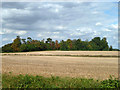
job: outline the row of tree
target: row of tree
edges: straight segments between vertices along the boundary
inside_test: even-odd
[[[100,37],[96,37],[94,38],[90,41],[83,41],[80,39],[76,39],[78,40],[74,39],[75,40],[67,39],[66,41],[62,40],[63,41],[58,42],[58,40],[54,41],[50,38],[48,38],[45,42],[44,38],[43,40],[32,40],[31,36],[30,38],[29,36],[26,41],[26,39],[21,39],[20,36],[17,36],[12,43],[4,45],[2,48],[2,52],[19,52],[34,51],[52,50],[82,50],[97,51],[111,51],[113,50],[111,45],[109,48],[106,38],[100,39]]]

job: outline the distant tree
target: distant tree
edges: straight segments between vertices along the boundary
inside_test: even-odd
[[[78,39],[75,44],[76,44],[76,50],[82,50],[83,49],[82,44],[82,43],[81,39]]]
[[[108,43],[106,38],[104,38],[100,41],[102,42],[101,45],[102,49],[100,50],[106,51],[110,50],[109,49]]]
[[[72,40],[68,39],[67,38],[67,42],[66,40],[68,50],[72,50]]]
[[[68,50],[68,48],[67,44],[63,39],[60,43],[60,50]]]
[[[100,37],[96,37],[94,38],[90,41],[86,40],[87,41],[83,41],[80,39],[76,39],[78,40],[74,39],[75,40],[68,39],[66,41],[62,40],[63,41],[58,42],[58,40],[54,41],[53,42],[51,38],[47,38],[47,40],[48,41],[44,42],[44,39],[40,41],[41,40],[32,40],[32,38],[30,37],[27,38],[27,42],[26,43],[26,39],[21,39],[20,36],[17,36],[16,39],[14,39],[13,43],[8,44],[3,46],[2,48],[2,52],[15,52],[22,51],[20,52],[31,51],[36,51],[51,50],[89,50],[93,51],[91,50],[96,51],[94,50],[99,51],[105,51],[109,50],[112,51],[112,50],[116,51],[120,49],[113,49],[111,45],[109,48],[108,43],[106,38],[103,38],[101,41]]]
[[[52,41],[52,39],[51,38],[47,38],[46,44],[47,43],[51,43]]]
[[[20,36],[17,36],[16,40],[15,38],[11,46],[12,47],[14,52],[16,52],[20,51],[20,49],[21,41]]]
[[[44,41],[46,40],[43,39],[43,40],[40,41],[44,43]]]
[[[76,41],[78,40],[75,39],[73,40],[72,41],[72,50],[77,50]]]
[[[109,51],[112,51],[113,50],[112,46],[110,46]]]
[[[26,44],[22,44],[20,47],[20,51],[23,52],[29,51]]]
[[[21,39],[24,45],[25,43],[26,45],[26,39]]]
[[[2,52],[13,52],[13,48],[11,47],[12,45],[12,43],[8,44],[7,44],[2,47]]]
[[[51,46],[51,50],[55,50],[55,43],[56,42],[52,41]]]
[[[41,48],[41,50],[47,50],[47,44],[43,42],[40,42]]]
[[[32,38],[31,37],[27,37],[27,43],[31,43],[32,42]]]
[[[90,45],[91,44],[93,50],[98,50],[96,51],[100,50],[101,44],[101,42],[100,37],[96,37],[94,38],[90,41]]]
[[[60,47],[59,42],[58,44],[58,40],[56,40],[55,43],[55,48],[57,51]]]

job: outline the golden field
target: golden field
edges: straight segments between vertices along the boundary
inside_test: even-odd
[[[39,75],[47,77],[52,76],[50,75],[65,77],[82,77],[98,79],[105,79],[109,78],[110,75],[115,75],[113,76],[118,77],[118,52],[116,51],[39,51],[35,52],[31,52],[13,53],[2,53],[2,73],[6,73],[13,72],[11,73],[15,75],[20,74],[26,74]],[[79,55],[81,55],[86,55],[86,58],[85,56],[83,57]],[[91,56],[93,57],[87,57],[87,55]],[[116,56],[114,57],[108,57],[110,56]],[[65,55],[70,55],[68,56],[63,56]],[[108,56],[106,57],[101,57],[103,56]],[[79,56],[74,56],[74,55],[78,55]],[[58,55],[60,56],[57,56]]]

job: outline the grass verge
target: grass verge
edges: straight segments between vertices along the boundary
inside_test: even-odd
[[[71,78],[69,77],[63,78],[56,76],[55,78],[54,76],[48,77],[39,76],[25,75],[18,75],[14,76],[10,74],[3,74],[2,77],[2,88],[119,88],[120,86],[120,81],[116,78],[110,77],[109,79],[101,81],[92,79],[80,78]]]

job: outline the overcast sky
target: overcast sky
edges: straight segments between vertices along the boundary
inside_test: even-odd
[[[2,35],[2,45],[12,42],[12,40],[16,38],[17,34],[18,35],[22,38],[26,38],[29,36],[34,39],[40,40],[45,39],[49,37],[53,39],[54,40],[65,40],[69,38],[72,39],[76,39],[81,38],[82,40],[86,40],[86,39],[90,40],[93,38],[98,36],[102,38],[105,37],[107,38],[109,45],[111,45],[115,48],[118,48],[118,3],[106,2],[108,3],[100,2],[96,3],[92,2],[91,3],[87,2],[49,2],[51,3],[45,2],[37,2],[33,3],[27,2],[15,2],[17,3],[11,2],[4,2],[2,8],[2,31],[0,31],[0,35]]]

